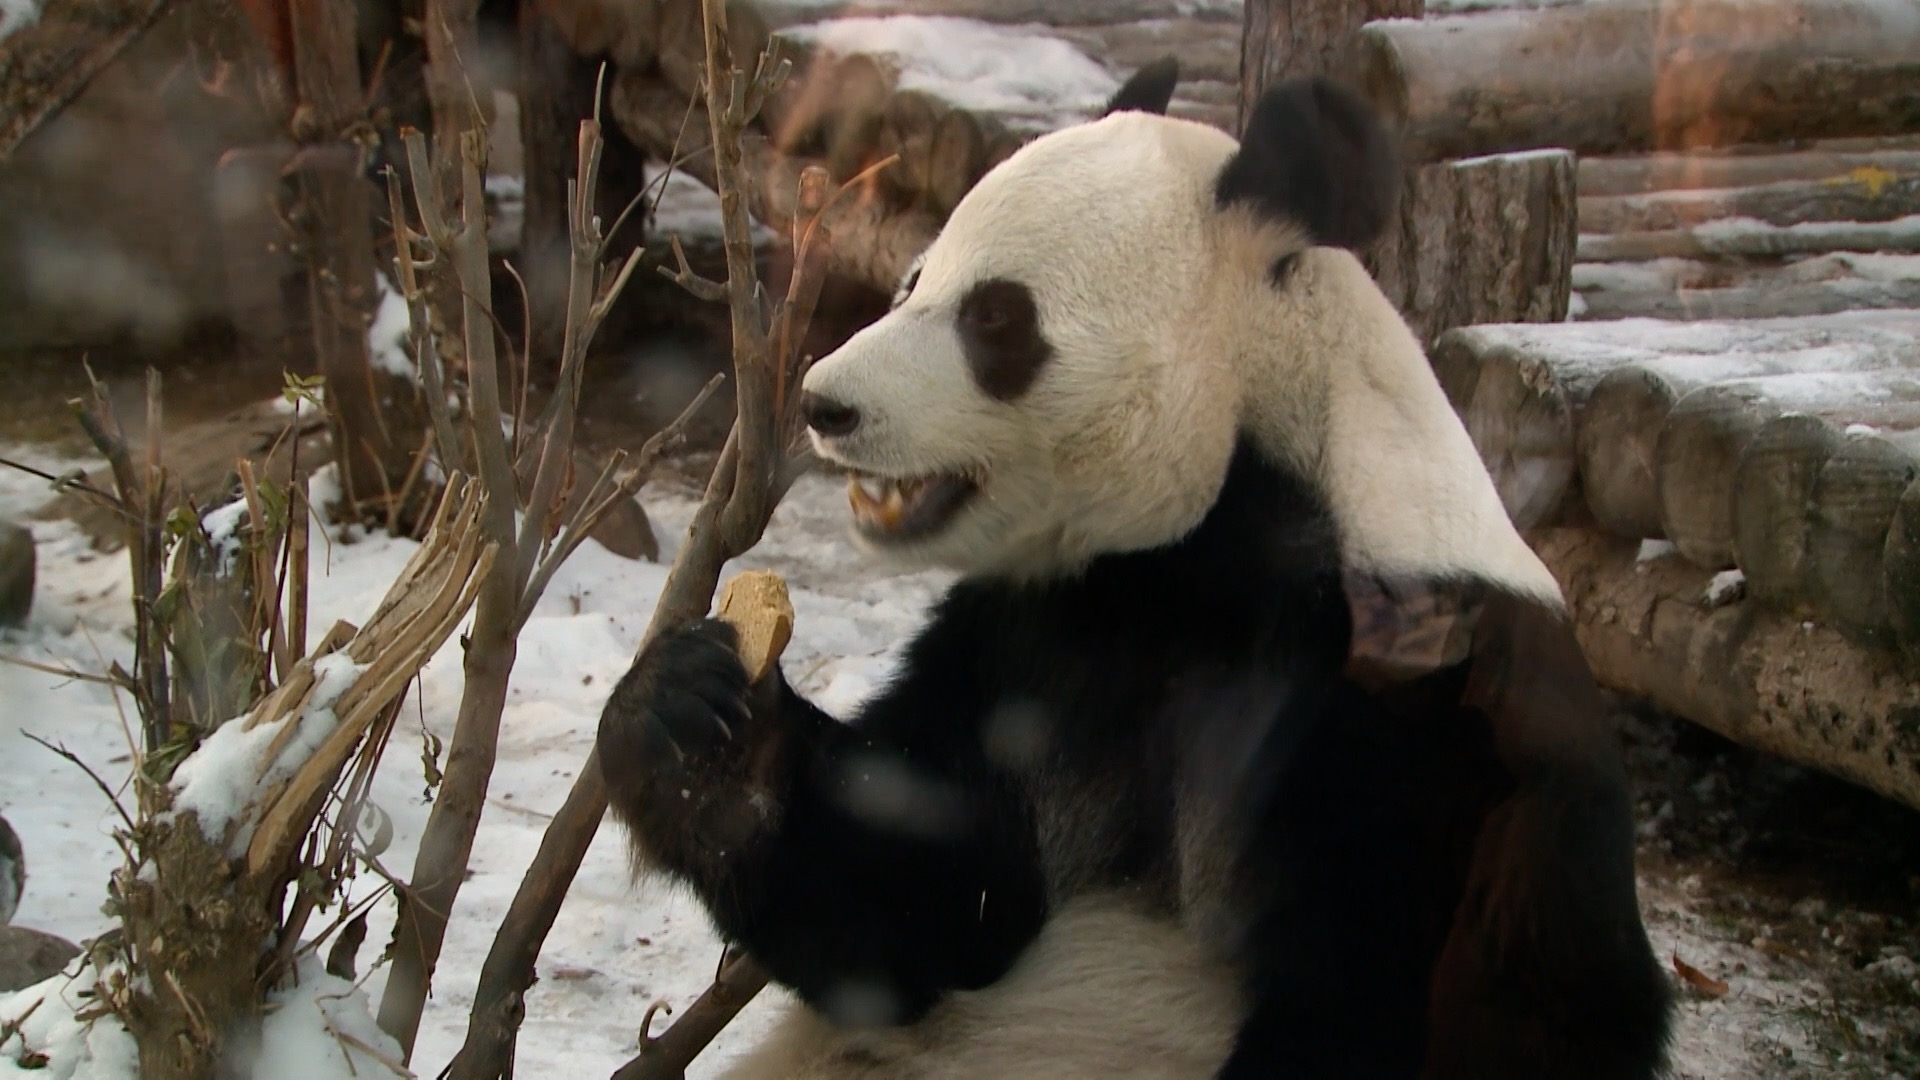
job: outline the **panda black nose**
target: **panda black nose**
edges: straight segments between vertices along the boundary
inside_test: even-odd
[[[842,436],[852,433],[858,426],[862,417],[858,409],[812,392],[804,392],[800,403],[801,413],[808,427],[821,435],[831,437]]]

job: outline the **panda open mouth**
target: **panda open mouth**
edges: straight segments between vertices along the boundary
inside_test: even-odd
[[[849,476],[848,496],[856,526],[866,535],[893,540],[913,539],[938,531],[979,491],[978,484],[970,478],[955,474],[908,478],[880,477],[855,473]]]

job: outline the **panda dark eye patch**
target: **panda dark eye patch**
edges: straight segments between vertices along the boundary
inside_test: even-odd
[[[1002,401],[1015,400],[1030,387],[1053,351],[1040,332],[1037,306],[1030,290],[1025,285],[1004,279],[990,279],[974,285],[960,302],[957,322],[959,334],[976,382],[987,395]]]

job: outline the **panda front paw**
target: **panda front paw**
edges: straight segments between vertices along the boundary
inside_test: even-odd
[[[602,714],[599,735],[602,763],[612,784],[617,774],[632,785],[645,785],[681,773],[705,773],[721,768],[744,747],[752,717],[749,677],[737,654],[737,635],[732,626],[715,619],[705,619],[663,634],[645,649],[616,687]]]

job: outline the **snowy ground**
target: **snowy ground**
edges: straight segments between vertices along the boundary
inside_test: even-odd
[[[415,1062],[430,1077],[451,1057],[463,1037],[471,988],[491,938],[548,822],[589,750],[606,689],[624,671],[665,575],[665,566],[625,561],[589,541],[556,579],[522,639],[488,810],[441,961],[438,991],[425,1016]],[[598,837],[542,956],[518,1059],[536,1075],[605,1075],[635,1051],[637,1024],[648,1003],[659,997],[683,1006],[708,984],[721,949],[696,903],[656,885],[632,886],[619,836],[609,827]],[[109,838],[115,816],[86,778],[22,736],[28,732],[69,747],[112,782],[124,780],[131,760],[121,716],[105,689],[0,665],[0,808],[23,838],[30,878],[15,922],[81,940],[106,928],[99,907],[117,853]],[[941,581],[930,575],[882,577],[865,568],[840,539],[844,502],[839,485],[816,477],[802,482],[757,551],[738,565],[775,568],[789,577],[801,632],[785,655],[787,670],[801,690],[839,711],[868,693]],[[35,522],[41,581],[30,626],[0,638],[0,653],[95,671],[131,656],[124,557],[96,555],[73,524]],[[366,618],[412,549],[411,543],[377,538],[316,553],[313,625]],[[395,839],[382,862],[408,867],[427,814],[417,734],[402,746],[398,733],[375,785],[375,799],[394,819]],[[448,739],[460,689],[458,645],[451,642],[431,664],[408,712]],[[648,503],[669,562],[695,502],[692,488],[651,489]],[[0,516],[19,515],[41,499],[37,481],[0,469]],[[760,1000],[725,1035],[708,1067],[763,1027],[772,1011]],[[393,908],[385,902],[376,910],[362,957],[364,971],[388,938]],[[66,464],[11,447],[4,454],[58,471]],[[378,998],[385,971],[378,968],[365,985]]]
[[[1749,863],[1770,826],[1743,814],[1778,802],[1782,771],[1735,773],[1727,755],[1687,752],[1687,731],[1643,720],[1628,728],[1641,791],[1643,894],[1657,949],[1728,985],[1725,995],[1685,990],[1677,1080],[1745,1080],[1757,1077],[1912,1077],[1920,1024],[1910,896],[1907,921],[1843,894],[1817,874],[1781,875],[1771,863]],[[625,667],[665,573],[664,566],[622,561],[589,542],[559,577],[524,634],[485,822],[452,925],[415,1061],[431,1077],[460,1044],[475,976],[497,925],[549,819],[587,753],[603,695]],[[635,1051],[636,1026],[649,1001],[689,1002],[710,980],[720,947],[693,901],[652,884],[632,885],[618,835],[609,828],[598,837],[542,956],[519,1052],[528,1075],[605,1075]],[[16,922],[80,940],[105,928],[98,906],[114,857],[111,813],[85,777],[21,737],[26,731],[66,744],[111,780],[123,779],[130,761],[125,726],[103,689],[0,665],[0,806],[26,842],[30,881]],[[871,567],[841,539],[845,509],[839,485],[818,476],[801,482],[746,565],[779,569],[793,584],[799,632],[784,661],[800,689],[838,712],[869,693],[943,581],[936,575],[889,576]],[[43,662],[96,670],[130,655],[124,558],[94,554],[72,524],[35,522],[42,581],[31,626],[0,639],[0,652]],[[379,538],[332,546],[316,579],[314,622],[366,618],[412,545]],[[395,822],[395,839],[383,862],[405,871],[427,814],[417,736],[388,753],[374,795]],[[450,645],[429,667],[408,715],[448,738],[459,689],[458,646]],[[666,481],[646,494],[669,560],[694,503],[691,483]],[[1872,835],[1913,819],[1870,807],[1865,819],[1842,822],[1839,835],[1865,834],[1866,857],[1920,868],[1920,858]],[[754,1003],[692,1073],[699,1078],[766,1028],[772,1000]],[[0,470],[0,517],[40,500],[34,481]],[[381,904],[362,954],[364,971],[391,929],[391,904]],[[14,447],[4,452],[58,472],[63,464]],[[377,1001],[385,970],[377,967],[365,984]]]

